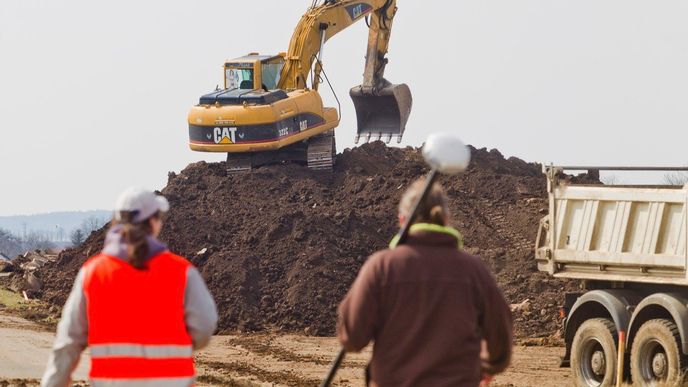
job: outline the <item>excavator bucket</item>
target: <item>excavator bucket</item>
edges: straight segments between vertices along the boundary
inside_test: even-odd
[[[361,137],[366,141],[379,140],[391,141],[392,137],[396,137],[400,143],[412,108],[412,97],[409,87],[405,84],[389,84],[374,94],[365,92],[361,86],[354,87],[349,91],[356,110],[358,130],[355,141],[357,144]]]

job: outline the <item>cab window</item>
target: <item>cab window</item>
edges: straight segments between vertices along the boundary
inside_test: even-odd
[[[281,71],[284,66],[284,62],[283,58],[275,58],[261,64],[262,76],[262,86],[269,90],[276,89],[279,82]]]
[[[245,89],[250,90],[254,89],[254,73],[253,69],[243,68],[238,68],[226,67],[225,70],[225,88],[229,90],[238,89]]]

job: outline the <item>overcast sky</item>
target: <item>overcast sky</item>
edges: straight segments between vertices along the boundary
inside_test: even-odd
[[[62,210],[110,209],[120,191],[133,184],[159,189],[165,185],[168,171],[179,171],[191,162],[224,160],[223,155],[189,151],[186,115],[198,97],[222,83],[222,62],[249,52],[272,53],[286,51],[292,31],[311,0],[214,1],[198,0],[135,1],[53,0],[2,0],[0,8],[0,215],[25,214]],[[563,164],[688,165],[688,1],[573,0],[490,0],[436,1],[398,0],[399,10],[395,21],[386,76],[392,82],[410,84],[415,103],[402,145],[420,145],[429,132],[450,130],[475,147],[497,148],[507,156],[516,156],[525,160]],[[325,48],[325,68],[342,103],[342,122],[337,131],[338,150],[353,146],[355,115],[347,91],[362,80],[367,30],[362,22],[335,36]],[[334,103],[328,88],[323,89],[326,102]]]

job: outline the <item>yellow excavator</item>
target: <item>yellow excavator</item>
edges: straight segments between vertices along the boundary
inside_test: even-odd
[[[288,52],[275,55],[261,55],[254,53],[224,63],[224,87],[201,97],[199,103],[192,108],[188,116],[190,147],[194,151],[227,153],[227,167],[230,172],[245,171],[264,164],[287,161],[305,162],[312,169],[332,169],[335,155],[334,130],[341,120],[338,109],[324,106],[318,89],[324,78],[329,83],[323,64],[323,50],[325,42],[339,32],[363,18],[370,27],[363,83],[349,90],[356,110],[358,131],[355,139],[391,141],[394,136],[400,142],[411,110],[412,99],[410,90],[406,84],[393,85],[382,77],[387,63],[386,55],[396,9],[396,0],[314,0],[298,24],[291,39]]]

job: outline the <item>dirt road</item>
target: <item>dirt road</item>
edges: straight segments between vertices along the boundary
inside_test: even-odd
[[[291,335],[261,334],[263,335],[216,336],[210,346],[196,355],[200,386],[317,386],[338,349],[336,339]],[[0,313],[0,386],[13,385],[35,385],[43,372],[54,336],[49,332],[41,331],[40,327],[26,320]],[[517,346],[512,367],[504,374],[496,378],[492,386],[501,387],[512,386],[519,387],[534,386],[541,387],[570,385],[569,370],[558,368],[558,358],[564,351],[560,347],[527,347]],[[370,355],[370,347],[362,353],[348,356],[334,383],[338,386],[363,386],[363,370]],[[88,371],[88,354],[85,353],[75,375],[76,380],[86,380]]]
[[[52,333],[43,331],[40,326],[26,320],[0,313],[0,362],[0,379],[36,379],[40,378],[45,367],[54,337]],[[86,380],[88,372],[88,355],[85,355],[74,375],[75,380]]]

